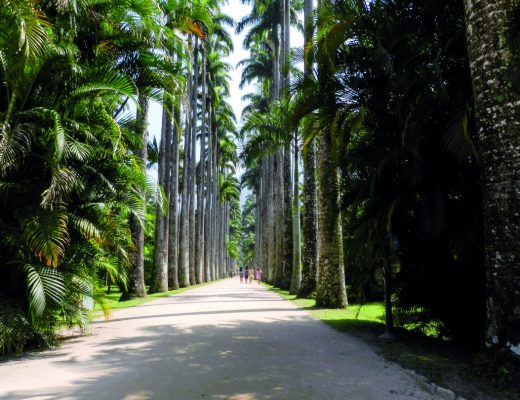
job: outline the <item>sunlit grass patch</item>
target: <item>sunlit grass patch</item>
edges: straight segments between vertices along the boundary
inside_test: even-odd
[[[105,294],[106,303],[110,311],[137,306],[156,299],[177,295],[192,289],[207,285],[209,283],[205,283],[196,285],[185,288],[181,288],[160,293],[149,294],[144,298],[136,298],[125,301],[118,301],[121,297],[122,293],[117,285],[112,285],[110,293]],[[101,304],[95,303],[92,313],[94,318],[102,316],[102,309]],[[145,288],[148,290],[148,286]]]
[[[305,309],[313,316],[323,321],[327,324],[339,330],[366,329],[375,329],[378,331],[384,328],[384,304],[381,302],[375,302],[363,304],[352,304],[346,309],[328,309],[316,307],[316,303],[314,299],[305,299],[299,298],[295,295],[291,295],[288,291],[279,289],[267,284],[263,284],[272,291],[275,292],[283,298],[292,302],[301,308]]]

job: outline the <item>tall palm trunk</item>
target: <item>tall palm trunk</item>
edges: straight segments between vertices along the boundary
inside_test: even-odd
[[[171,148],[170,179],[169,212],[168,247],[168,288],[171,290],[179,288],[178,271],[178,194],[178,179],[179,157],[179,133],[178,129],[180,118],[180,108],[177,103],[173,108],[173,124]]]
[[[206,130],[206,123],[205,119],[206,115],[206,55],[203,45],[201,48],[201,76],[202,80],[201,85],[201,101],[202,105],[201,110],[201,124],[200,147],[199,180],[197,195],[198,212],[197,215],[197,233],[195,243],[196,269],[197,273],[197,283],[201,283],[204,282],[205,269],[204,264],[204,250],[205,244],[204,239],[204,225],[205,201],[204,197],[205,175],[205,144],[206,140],[205,136]]]
[[[507,38],[508,21],[514,2],[507,0],[465,0],[468,54],[473,85],[481,156],[481,176],[483,195],[483,205],[485,244],[485,257],[487,280],[487,294],[486,298],[487,316],[485,338],[487,344],[507,347],[520,356],[520,241],[520,190],[520,94],[511,89],[511,79],[516,69]]]
[[[298,138],[295,134],[294,141],[295,144],[294,149],[294,187],[292,211],[292,219],[293,227],[292,231],[293,235],[293,261],[291,278],[290,291],[291,294],[298,294],[301,286],[301,281],[302,277],[301,272],[301,247],[300,224],[300,215],[299,192],[299,168],[298,145]]]
[[[183,165],[182,193],[180,221],[179,246],[179,283],[181,287],[186,287],[190,286],[189,267],[189,217],[190,213],[189,206],[189,190],[190,158],[191,128],[191,119],[187,113],[184,140]],[[191,93],[192,79],[191,74],[188,74],[187,87],[187,93]]]
[[[219,279],[218,252],[218,247],[220,243],[218,239],[218,220],[220,212],[219,201],[219,182],[218,159],[218,138],[216,130],[214,130],[213,157],[213,162],[212,160],[213,168],[213,179],[212,183],[213,189],[213,204],[212,206],[214,210],[212,222],[212,229],[211,229],[213,237],[211,256],[213,261],[212,272],[214,279]]]
[[[144,277],[144,227],[136,218],[132,216],[130,222],[134,250],[132,256],[132,268],[129,279],[128,290],[122,295],[122,300],[126,300],[138,297],[146,297],[146,293]],[[146,170],[148,135],[147,123],[148,113],[148,100],[140,96],[138,100],[139,106],[136,116],[136,121],[142,134],[142,143],[136,154],[140,164],[143,174]],[[146,215],[146,198],[144,193],[141,193],[143,201],[143,215]]]
[[[299,297],[310,297],[316,287],[316,276],[319,250],[317,233],[318,229],[317,202],[316,167],[316,157],[315,140],[311,140],[308,144],[306,148],[302,153],[304,168],[303,209],[303,222],[302,230],[303,238],[302,281],[299,293]],[[313,0],[305,0],[304,5],[304,20],[305,24],[304,43],[304,49],[312,39],[313,33],[312,23]],[[311,73],[311,67],[306,61],[304,64],[304,73],[308,78]]]
[[[284,193],[284,162],[283,149],[281,149],[276,152],[274,157],[275,161],[274,192],[274,201],[273,203],[275,219],[275,244],[276,248],[275,253],[275,285],[282,288],[284,275],[284,246],[287,244],[284,242],[285,220]]]
[[[156,208],[155,236],[154,265],[152,276],[152,280],[149,291],[151,293],[164,292],[168,290],[168,276],[167,278],[168,267],[167,263],[168,257],[168,244],[167,240],[168,224],[168,210],[163,210],[162,205],[158,204]],[[168,110],[168,101],[163,105],[162,126],[159,157],[158,180],[159,186],[163,189],[165,194],[169,195],[169,162],[171,147],[172,127],[171,114],[171,110]]]
[[[189,256],[190,284],[193,285],[197,283],[197,276],[200,271],[196,271],[195,252],[195,237],[196,233],[195,218],[196,212],[195,205],[196,183],[196,147],[197,113],[198,76],[198,37],[195,35],[195,40],[193,54],[193,73],[191,105],[192,116],[191,121],[190,171],[189,178],[189,201],[190,205],[189,224]]]
[[[212,199],[214,195],[212,186],[213,178],[212,174],[213,170],[212,161],[212,151],[213,147],[212,132],[212,111],[211,102],[208,103],[208,144],[207,165],[207,169],[206,173],[207,177],[206,182],[206,207],[204,227],[205,235],[204,255],[205,259],[204,263],[205,269],[205,278],[206,282],[214,280],[213,270],[212,269],[213,261],[211,258],[211,252],[213,240],[211,229],[211,223],[213,216],[214,210],[212,206]]]
[[[318,161],[319,165],[319,244],[320,252],[318,262],[317,285],[316,305],[329,308],[342,308],[347,306],[347,301],[343,257],[342,232],[339,203],[339,183],[338,168],[335,161],[332,134],[330,130],[326,130],[319,139]]]
[[[265,242],[266,244],[267,264],[268,262],[267,271],[267,279],[268,283],[274,283],[275,276],[276,254],[276,235],[275,212],[274,203],[275,205],[275,198],[274,194],[275,192],[274,181],[275,167],[274,162],[275,156],[269,156],[266,163],[266,177],[268,180],[266,191],[266,201],[265,199],[266,214],[268,223],[266,229],[266,238]]]

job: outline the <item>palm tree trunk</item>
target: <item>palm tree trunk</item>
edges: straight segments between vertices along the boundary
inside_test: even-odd
[[[285,244],[284,240],[285,222],[284,191],[284,176],[283,149],[279,149],[275,155],[275,165],[274,198],[275,222],[275,242],[276,250],[275,255],[275,285],[282,288],[284,281],[284,248]]]
[[[145,228],[133,215],[130,219],[130,223],[134,248],[132,256],[132,269],[130,274],[128,288],[127,292],[123,294],[121,300],[127,300],[138,297],[146,297],[146,293],[144,277],[144,238]],[[136,115],[136,121],[142,133],[142,142],[140,147],[137,151],[136,157],[139,161],[142,172],[145,173],[147,160],[148,131],[147,127],[148,111],[148,100],[140,96],[138,100],[139,108]],[[141,193],[143,201],[143,215],[146,216],[146,198],[144,193]]]
[[[284,289],[289,289],[291,285],[292,270],[293,262],[293,221],[292,217],[293,195],[293,183],[291,175],[291,142],[289,141],[285,145],[283,151],[283,185],[284,207],[283,242],[283,259],[281,264],[282,270],[281,272],[280,287]]]
[[[213,180],[212,184],[213,188],[213,207],[214,211],[212,223],[212,234],[213,240],[212,247],[211,256],[213,264],[212,269],[212,273],[215,280],[219,278],[218,271],[218,258],[217,260],[218,251],[217,247],[218,247],[220,243],[218,240],[218,219],[220,210],[219,209],[219,199],[218,201],[219,194],[219,190],[218,154],[218,139],[216,130],[214,131],[213,162],[212,160],[213,168]]]
[[[268,283],[274,283],[275,275],[275,266],[276,262],[275,260],[276,242],[275,240],[276,236],[275,221],[274,198],[274,181],[273,177],[275,172],[274,165],[274,156],[269,156],[266,162],[266,176],[268,184],[267,183],[265,204],[266,210],[267,224],[265,233],[266,237],[265,241],[267,258],[267,279]]]
[[[335,162],[331,131],[327,130],[320,136],[318,157],[319,167],[319,245],[320,251],[318,263],[316,306],[331,308],[343,308],[348,305],[346,291],[343,258],[342,233],[339,203],[339,185],[338,168]]]
[[[293,214],[292,223],[293,221],[293,227],[292,231],[293,235],[293,260],[291,280],[290,291],[291,294],[298,294],[301,286],[301,281],[302,277],[301,272],[301,247],[300,224],[300,215],[299,192],[299,168],[298,145],[298,138],[295,134],[294,143],[295,141],[294,152],[294,183],[293,206],[292,210]]]
[[[201,76],[202,80],[201,85],[201,101],[202,105],[201,112],[201,125],[200,148],[199,175],[199,182],[197,196],[198,209],[197,218],[197,235],[195,243],[196,264],[197,276],[197,283],[201,283],[205,281],[204,251],[205,245],[204,238],[205,240],[204,230],[205,198],[204,200],[205,192],[205,165],[206,119],[206,54],[203,45],[201,48],[201,57],[202,61],[201,70]]]
[[[511,89],[511,79],[514,59],[507,36],[510,16],[514,2],[506,0],[465,0],[468,54],[474,92],[477,126],[480,145],[485,245],[485,259],[487,279],[487,294],[486,298],[487,316],[485,338],[486,344],[507,348],[520,356],[520,249],[520,226],[518,217],[520,213],[520,193],[519,189],[520,175],[520,95]]]
[[[179,283],[181,287],[190,287],[189,270],[189,217],[190,213],[189,206],[189,183],[188,185],[190,170],[190,159],[191,125],[191,118],[186,114],[186,122],[184,140],[183,166],[182,192],[180,222],[179,247]],[[192,84],[191,80],[192,76],[188,73],[187,88],[187,93],[191,93],[191,88]]]
[[[179,157],[179,140],[178,123],[180,120],[180,108],[177,103],[173,108],[173,126],[171,148],[170,179],[169,212],[168,249],[168,288],[171,290],[179,288],[178,271],[178,194],[178,179]]]
[[[212,132],[212,112],[211,101],[208,104],[208,146],[206,180],[206,208],[204,228],[205,234],[205,239],[204,254],[205,259],[204,263],[205,269],[205,278],[206,282],[213,280],[214,276],[212,272],[212,267],[213,261],[211,258],[211,252],[213,240],[211,233],[211,223],[214,211],[212,205],[213,192],[212,185],[213,179],[212,174],[213,170],[212,163],[212,151],[213,147]]]
[[[192,113],[191,132],[190,160],[189,189],[190,215],[189,213],[189,253],[190,284],[196,284],[199,271],[196,271],[195,246],[195,236],[196,232],[195,219],[196,212],[195,205],[196,183],[196,147],[197,113],[198,76],[198,37],[195,35],[195,40],[193,54],[193,77],[192,86],[191,109]]]
[[[316,276],[319,250],[317,232],[318,232],[317,201],[316,168],[315,140],[311,140],[308,144],[306,150],[302,152],[304,168],[303,209],[302,233],[303,237],[302,281],[299,296],[306,298],[311,296],[316,287]],[[304,5],[304,21],[305,25],[304,42],[304,49],[312,39],[313,33],[312,21],[313,5],[313,0],[305,0]],[[310,76],[311,72],[311,67],[306,61],[304,64],[304,72],[306,76]]]
[[[168,222],[168,210],[163,210],[159,203],[156,207],[155,235],[154,266],[152,276],[152,280],[149,291],[151,293],[164,292],[168,290],[167,266],[168,254],[168,244],[167,240]],[[168,160],[170,154],[172,129],[171,117],[168,108],[167,102],[163,105],[162,128],[159,157],[158,180],[159,186],[163,188],[165,194],[169,194],[169,169],[167,168]]]

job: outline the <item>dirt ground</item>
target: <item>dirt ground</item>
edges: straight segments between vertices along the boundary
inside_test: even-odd
[[[31,354],[0,364],[0,400],[82,399],[133,400],[160,399],[220,399],[243,400],[269,399],[368,400],[425,400],[438,398],[423,390],[409,373],[378,356],[368,345],[349,335],[335,331],[297,307],[257,284],[241,285],[236,277],[114,313],[110,321],[94,321],[91,336],[68,339],[59,349]]]

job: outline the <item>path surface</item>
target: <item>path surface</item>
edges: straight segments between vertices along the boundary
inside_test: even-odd
[[[345,334],[337,332],[273,293],[255,284],[242,287],[236,279],[230,279],[114,313],[110,322],[94,322],[91,336],[68,340],[60,349],[29,355],[0,365],[0,400],[82,399],[133,400],[157,399],[174,400],[207,399],[255,400],[266,399],[366,400],[435,399],[416,386],[412,378],[399,368],[377,356],[367,345]]]

